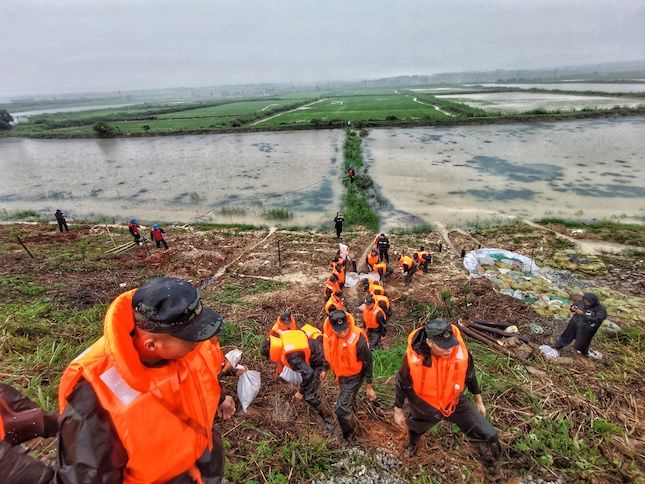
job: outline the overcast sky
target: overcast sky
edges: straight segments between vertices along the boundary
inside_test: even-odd
[[[246,83],[368,79],[403,74],[426,74],[472,70],[521,69],[645,59],[645,0],[463,0],[416,1],[412,0],[99,0],[0,0],[0,32],[4,33],[0,55],[0,98],[40,94]]]

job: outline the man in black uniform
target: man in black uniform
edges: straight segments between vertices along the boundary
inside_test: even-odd
[[[57,209],[55,213],[55,218],[56,218],[61,234],[63,231],[64,227],[65,231],[69,231],[68,225],[67,225],[64,212],[63,212],[59,209]]]
[[[386,261],[389,265],[389,257],[388,252],[390,245],[389,240],[383,232],[377,239],[376,243],[379,253],[379,257],[381,261]]]
[[[279,338],[273,337],[266,339],[261,346],[261,353],[267,360],[271,360],[271,352],[283,354],[291,369],[299,374],[302,378],[299,390],[294,396],[295,401],[303,400],[318,412],[325,422],[325,432],[332,432],[335,422],[330,408],[326,401],[322,401],[319,389],[325,373],[329,367],[324,357],[322,341],[322,333],[312,334],[313,337],[307,337],[310,354],[308,363],[304,351],[288,351],[282,343],[279,348],[271,348],[279,341],[284,342],[289,340],[289,333],[296,331],[305,332],[302,330],[289,330],[281,333]]]
[[[584,356],[588,356],[588,352],[591,341],[602,323],[607,318],[607,312],[604,306],[600,304],[597,296],[593,293],[585,293],[582,300],[574,303],[569,309],[574,313],[566,328],[554,346],[555,349],[561,349],[568,345],[575,340],[575,349]]]
[[[478,450],[488,478],[494,481],[500,478],[499,464],[498,459],[501,451],[496,430],[485,418],[486,411],[482,399],[475,372],[473,358],[466,348],[458,328],[441,319],[432,319],[420,328],[411,333],[408,339],[408,348],[402,364],[397,375],[394,417],[396,424],[408,431],[409,440],[404,454],[408,458],[415,454],[421,436],[441,420],[446,420],[457,425]],[[465,386],[475,399],[476,410],[463,394]],[[409,403],[410,413],[406,420],[403,411],[406,399]]]
[[[340,212],[337,212],[336,216],[334,219],[334,223],[337,236],[337,238],[340,238],[342,232],[343,224],[344,219]]]

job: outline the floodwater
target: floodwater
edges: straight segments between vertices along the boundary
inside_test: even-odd
[[[622,221],[645,222],[645,117],[626,117],[553,123],[515,124],[434,128],[372,129],[363,146],[370,173],[383,196],[401,213],[430,222],[437,221],[450,224],[468,222],[477,218],[554,216],[593,219],[618,217]],[[386,221],[386,225],[401,225],[399,218]]]
[[[468,85],[472,87],[482,86],[485,87],[508,87],[524,89],[539,88],[537,89],[554,90],[585,91],[591,91],[611,93],[632,93],[645,92],[645,83],[595,83],[573,82],[563,82],[559,83],[496,83],[474,84]]]
[[[59,207],[72,218],[106,216],[121,220],[135,216],[145,221],[188,222],[196,220],[223,223],[241,222],[271,224],[266,211],[275,208],[285,208],[294,212],[294,217],[281,223],[292,225],[331,223],[340,201],[343,132],[339,130],[317,130],[311,131],[111,139],[41,140],[21,138],[0,138],[0,207],[10,211],[31,209],[53,213]]]
[[[636,107],[640,105],[645,105],[645,98],[636,98],[601,96],[592,96],[523,92],[495,92],[491,93],[463,94],[446,94],[436,95],[437,98],[445,98],[489,111],[514,112],[528,111],[540,108],[550,111],[557,110],[580,110],[586,108],[608,109],[618,106]]]
[[[88,106],[66,107],[62,107],[46,109],[41,109],[10,113],[14,119],[15,123],[20,123],[27,122],[29,117],[34,115],[54,113],[79,112],[97,110],[130,106],[136,105],[133,103],[128,103],[126,104],[118,104],[102,105]]]

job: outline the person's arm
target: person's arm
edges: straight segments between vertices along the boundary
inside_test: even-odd
[[[364,374],[366,383],[371,386],[373,378],[373,363],[372,354],[368,344],[364,336],[361,334],[359,341],[357,345],[357,354],[358,360],[362,362],[363,366],[362,370]]]
[[[68,402],[60,421],[57,481],[73,484],[108,483],[121,482],[128,459],[127,454],[113,426],[109,414],[101,407],[92,386],[82,379],[68,398]]]
[[[4,484],[51,484],[55,483],[55,471],[43,462],[28,455],[18,446],[14,447],[9,442],[2,440],[0,443],[0,481]]]
[[[477,379],[474,365],[474,361],[472,356],[469,352],[468,359],[468,364],[465,383],[469,391],[473,396],[475,403],[476,408],[479,413],[484,416],[486,415],[486,410],[483,401],[480,388]]]
[[[412,383],[407,359],[405,356],[397,374],[395,386],[395,399],[394,406],[401,409],[404,407],[406,398],[412,391]]]
[[[380,333],[384,335],[387,331],[386,320],[387,320],[385,316],[380,310],[377,314],[377,321],[379,325],[379,327]]]
[[[605,318],[606,320],[607,314],[606,310],[603,305],[599,305],[595,308],[589,311],[590,315],[587,315],[586,311],[582,314],[585,318],[588,324],[593,327],[600,324]]]

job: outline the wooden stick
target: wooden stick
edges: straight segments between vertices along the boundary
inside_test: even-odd
[[[115,248],[117,247],[117,245],[113,238],[109,229],[109,227],[107,223],[105,224],[106,230]]]
[[[488,321],[484,320],[473,320],[472,323],[473,323],[486,326],[490,326],[504,329],[509,326],[511,325],[506,323]]]
[[[21,237],[17,236],[16,237],[18,241],[22,246],[25,250],[30,256],[33,260],[34,256],[33,255],[26,246],[20,238]]]
[[[491,343],[487,338],[483,337],[480,333],[476,332],[476,330],[470,329],[462,323],[458,323],[463,332],[469,336],[501,352],[510,357],[518,360],[528,365],[533,365],[530,361],[513,353],[513,352],[503,347],[499,346],[499,342],[498,344]]]
[[[515,337],[520,340],[526,343],[530,342],[527,337],[522,336],[517,333],[508,332],[499,329],[478,324],[474,323],[469,323],[469,327],[474,328],[481,331],[486,331],[494,334],[499,335],[506,337]]]

